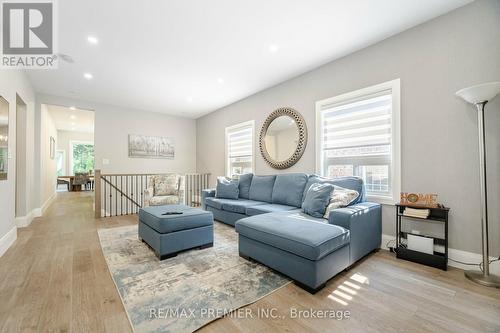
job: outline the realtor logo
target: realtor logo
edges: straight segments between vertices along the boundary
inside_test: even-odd
[[[25,69],[34,68],[55,68],[56,62],[55,49],[55,32],[54,25],[55,19],[54,2],[49,0],[41,1],[22,2],[14,0],[6,0],[2,2],[2,59],[1,66],[4,68],[21,68]]]

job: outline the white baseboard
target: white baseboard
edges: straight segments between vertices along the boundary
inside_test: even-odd
[[[102,209],[101,210],[101,217],[105,217],[109,215],[111,215],[109,211]]]
[[[31,211],[32,217],[33,218],[41,217],[45,212],[50,205],[55,199],[57,194],[57,192],[54,192],[43,204],[41,208],[36,208]],[[16,225],[17,223],[17,218],[16,220]]]
[[[58,192],[54,192],[45,202],[42,206],[40,210],[41,213],[40,216],[43,215],[52,202],[55,200],[57,193]]]
[[[41,217],[42,215],[42,209],[40,208],[36,208],[31,212],[33,212],[33,216],[36,218],[37,217]]]
[[[1,239],[0,237],[0,258],[6,252],[15,241],[17,238],[17,227],[13,227],[10,231],[5,234]]]
[[[389,250],[389,247],[394,247],[395,245],[395,241],[396,237],[394,236],[383,234],[382,235],[382,242],[380,248],[382,249]]]
[[[482,260],[482,255],[480,254],[449,248],[448,253],[449,260],[447,265],[449,266],[465,270],[478,270],[479,268],[474,266],[466,265],[450,260],[451,259],[467,263],[474,263],[479,264]],[[381,248],[384,249],[389,250],[388,244],[393,247],[395,246],[395,236],[387,235],[382,233],[382,239]],[[500,275],[500,263],[498,260],[497,262],[490,264],[490,272],[496,275]],[[490,256],[490,260],[498,259]]]
[[[25,227],[29,226],[35,217],[37,217],[35,211],[39,209],[34,209],[26,215],[21,217],[16,217],[15,220],[16,226],[19,228]]]

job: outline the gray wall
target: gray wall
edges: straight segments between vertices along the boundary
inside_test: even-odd
[[[100,169],[105,173],[160,173],[173,172],[188,173],[196,171],[196,120],[140,110],[129,109],[121,107],[43,94],[37,94],[37,108],[41,108],[41,104],[49,104],[65,106],[75,106],[82,109],[95,111],[94,141],[96,169]],[[175,159],[154,159],[128,158],[128,134],[136,134],[171,137],[175,140]],[[110,164],[103,165],[103,159],[107,159]]]
[[[309,143],[302,158],[295,166],[283,172],[315,172],[315,101],[397,78],[401,78],[402,120],[402,191],[434,192],[439,194],[439,201],[451,207],[450,235],[452,248],[480,253],[479,193],[476,113],[472,107],[454,96],[457,90],[474,84],[500,80],[500,1],[478,1],[357,52],[197,119],[197,171],[224,175],[224,127],[254,119],[256,123],[256,137],[266,116],[278,107],[289,106],[299,110],[305,118],[309,131]],[[500,255],[500,211],[499,207],[500,197],[500,144],[500,96],[494,102],[489,104],[486,117],[488,150],[491,239],[492,255]],[[393,206],[385,206],[383,212],[383,234],[394,234]],[[267,166],[256,147],[255,173],[270,174],[280,172]]]
[[[31,148],[33,145],[33,137],[28,134],[33,132],[34,107],[34,102],[35,96],[30,84],[24,72],[13,70],[2,70],[0,77],[0,96],[4,97],[9,103],[9,155],[10,155],[8,167],[8,179],[0,182],[0,250],[2,250],[5,243],[1,241],[4,236],[11,231],[15,233],[16,223],[15,225],[16,176],[16,97],[17,93],[27,105],[27,116],[26,131],[27,135],[25,139],[27,143],[26,162],[26,192],[29,196],[25,199],[27,203],[26,209],[29,211],[36,207],[33,204],[33,170],[30,166],[34,165],[33,158],[34,152]]]

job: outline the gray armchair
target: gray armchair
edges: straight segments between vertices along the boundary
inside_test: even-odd
[[[168,174],[164,175],[160,175],[150,176],[148,179],[148,187],[144,193],[144,206],[156,206],[174,204],[182,204],[184,200],[183,179],[184,177],[178,174]]]

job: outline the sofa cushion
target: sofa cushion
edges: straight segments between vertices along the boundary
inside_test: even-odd
[[[217,198],[238,199],[239,193],[238,181],[236,180],[230,180],[224,177],[218,177],[217,180],[215,197]]]
[[[298,207],[301,207],[303,193],[305,187],[308,180],[308,176],[303,173],[290,173],[288,174],[278,174],[274,183],[272,195],[272,203],[280,204]]]
[[[316,219],[299,212],[278,212],[248,217],[240,220],[236,222],[236,231],[243,236],[294,254],[307,259],[315,261],[348,244],[350,239],[348,230],[342,227],[333,225],[326,223],[324,219]]]
[[[205,204],[208,206],[219,209],[222,209],[222,205],[223,203],[235,201],[236,200],[231,199],[227,199],[211,197],[207,197],[205,200]]]
[[[249,195],[251,183],[252,182],[253,174],[251,173],[247,173],[249,174],[244,174],[239,176],[239,197],[245,199],[249,199]]]
[[[319,218],[323,216],[326,208],[330,200],[330,197],[334,189],[333,185],[326,183],[315,183],[310,186],[306,194],[306,196],[302,204],[302,208],[303,212],[314,217],[318,217]]]
[[[261,176],[253,175],[249,193],[249,199],[257,201],[262,201],[270,203],[272,202],[272,196],[273,188],[276,177],[275,175],[267,176]]]
[[[149,205],[152,206],[170,205],[173,204],[179,204],[179,196],[175,195],[170,195],[168,196],[156,196],[152,197],[149,201]]]
[[[283,211],[298,210],[298,208],[293,206],[284,205],[276,204],[263,204],[261,205],[249,207],[246,210],[246,215],[250,216],[268,213],[275,212]]]
[[[247,208],[264,204],[263,202],[244,199],[241,199],[237,200],[227,201],[222,204],[222,210],[238,213],[245,214]]]
[[[305,196],[310,186],[315,183],[327,183],[331,184],[335,186],[339,186],[344,188],[353,190],[359,193],[359,197],[349,204],[351,205],[366,201],[365,200],[365,189],[362,178],[356,177],[348,177],[330,178],[326,178],[315,175],[311,175],[309,178],[304,190],[303,197],[303,201],[305,198]]]

